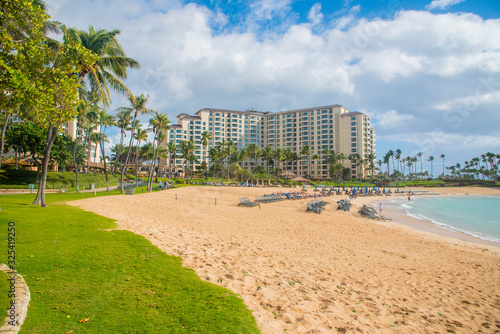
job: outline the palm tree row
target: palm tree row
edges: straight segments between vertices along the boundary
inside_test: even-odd
[[[383,159],[377,162],[380,170],[385,163],[386,169],[385,176],[395,179],[421,179],[434,177],[434,162],[436,158],[432,155],[428,156],[426,160],[430,163],[430,172],[424,171],[423,167],[424,153],[419,151],[415,156],[409,156],[403,157],[400,148],[395,151],[390,150],[384,155]],[[448,171],[450,177],[459,179],[463,178],[470,179],[475,179],[494,180],[498,179],[498,174],[500,155],[489,152],[463,163],[463,169],[460,163],[445,168],[445,164],[446,154],[440,154],[439,158],[441,159],[442,165],[441,172],[439,177],[444,178],[447,176],[446,171]],[[393,168],[391,173],[390,168],[391,164]],[[396,160],[396,165],[393,161]]]
[[[172,170],[172,162],[176,163],[176,158],[181,158],[184,162],[184,168],[189,183],[189,177],[194,172],[193,163],[198,162],[194,152],[204,147],[203,161],[199,165],[203,176],[207,177],[208,160],[211,160],[211,174],[215,179],[217,171],[228,180],[231,168],[236,170],[240,164],[248,163],[249,169],[246,177],[244,171],[240,171],[240,181],[243,182],[245,177],[247,182],[253,179],[254,170],[260,163],[264,164],[268,175],[274,171],[276,179],[280,177],[280,172],[284,172],[285,179],[289,170],[294,169],[293,164],[302,160],[303,166],[307,165],[307,170],[304,176],[310,177],[310,165],[316,163],[321,162],[328,165],[329,176],[338,177],[341,171],[343,177],[349,176],[350,170],[343,165],[345,159],[356,165],[356,169],[362,166],[369,170],[375,171],[375,155],[371,154],[368,159],[364,159],[358,154],[352,154],[348,156],[342,153],[338,154],[325,148],[320,155],[311,155],[311,151],[308,145],[304,145],[299,155],[290,148],[275,148],[268,146],[261,148],[255,144],[250,144],[245,148],[237,149],[235,144],[231,141],[222,140],[209,149],[207,155],[207,150],[211,136],[208,132],[202,132],[199,145],[192,139],[188,141],[182,141],[177,145],[170,141],[166,149],[170,157],[168,164],[170,170]]]
[[[491,180],[500,181],[500,154],[495,154],[491,152],[488,152],[463,163],[463,168],[460,163],[445,168],[449,171],[451,177],[455,179],[475,180]]]

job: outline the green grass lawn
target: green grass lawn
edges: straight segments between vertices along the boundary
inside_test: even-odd
[[[5,264],[7,256],[7,224],[10,220],[16,223],[16,246],[17,270],[25,279],[30,289],[31,299],[27,318],[20,333],[143,333],[259,333],[254,319],[240,298],[228,290],[201,280],[193,270],[182,267],[180,258],[165,254],[143,237],[127,231],[111,230],[117,226],[112,220],[65,204],[65,201],[94,196],[93,193],[75,194],[47,194],[48,208],[30,206],[35,195],[0,195],[1,214],[0,223],[0,239],[4,251],[0,258]],[[0,285],[2,295],[6,295],[5,286]],[[97,193],[103,197],[107,193]]]
[[[1,174],[8,178],[0,178],[0,189],[28,189],[28,185],[35,183],[37,172],[35,171],[30,171],[9,169],[5,169],[5,172]],[[74,172],[47,172],[47,184],[46,189],[60,189],[62,185],[67,187],[68,191],[76,191],[76,177]],[[94,183],[96,187],[106,187],[105,174],[85,174],[79,173],[79,179],[80,189],[83,189],[84,185],[86,189],[90,189],[90,183]],[[116,185],[120,178],[120,174],[118,173],[114,175],[109,174],[108,177],[111,186]]]
[[[7,315],[6,309],[7,311],[7,309],[10,305],[11,298],[9,298],[10,282],[6,280],[10,277],[8,275],[2,271],[0,271],[0,310],[2,310],[0,313],[0,320],[3,321]]]

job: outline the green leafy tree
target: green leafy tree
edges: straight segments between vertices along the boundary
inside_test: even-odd
[[[78,66],[82,63],[93,64],[97,59],[89,51],[74,43],[68,43],[55,50],[48,47],[44,34],[43,25],[47,18],[42,9],[32,6],[31,2],[6,0],[1,3],[0,9],[7,20],[2,20],[0,27],[0,35],[2,42],[2,46],[0,54],[0,108],[4,110],[15,110],[18,106],[22,105],[29,118],[41,125],[46,133],[47,140],[44,151],[41,168],[41,177],[36,197],[33,204],[47,206],[45,199],[45,190],[47,171],[51,150],[55,140],[59,133],[60,126],[75,117],[77,113],[76,109],[79,103],[78,92],[80,85],[79,77],[74,73],[78,73]]]

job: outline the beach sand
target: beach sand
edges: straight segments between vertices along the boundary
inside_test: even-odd
[[[372,221],[357,215],[360,206],[383,197],[357,198],[351,212],[336,211],[336,201],[345,196],[325,197],[329,203],[321,214],[305,213],[307,200],[289,200],[263,204],[258,208],[237,207],[239,197],[249,197],[284,190],[280,188],[187,187],[171,190],[127,196],[100,197],[68,203],[116,220],[119,227],[144,236],[166,253],[182,257],[184,267],[193,268],[202,279],[228,288],[241,296],[254,315],[263,333],[477,333],[500,333],[500,247],[467,243],[460,240],[419,231],[394,222]],[[436,189],[441,194],[500,194],[499,189],[470,188]]]

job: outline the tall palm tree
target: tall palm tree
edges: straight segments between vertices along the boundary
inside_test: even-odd
[[[447,156],[443,154],[445,153],[442,154],[439,156],[442,160],[443,158],[443,179],[444,177],[444,158]]]
[[[269,166],[273,160],[274,152],[273,148],[271,146],[267,146],[262,150],[261,151],[261,157],[266,161],[267,173],[268,175],[269,173]]]
[[[104,171],[106,180],[106,184],[107,192],[109,192],[110,191],[109,186],[109,180],[108,176],[106,159],[104,143],[106,139],[106,135],[105,133],[108,126],[112,126],[115,125],[114,120],[114,119],[111,115],[107,114],[106,110],[102,109],[99,114],[99,119],[98,123],[101,133],[100,143],[102,158],[103,156]]]
[[[167,137],[163,134],[163,130],[168,130],[170,122],[166,114],[161,113],[155,110],[152,117],[149,122],[152,127],[154,135],[153,146],[154,151],[153,156],[151,167],[149,172],[148,185],[148,191],[151,192],[152,190],[152,183],[153,175],[155,168],[155,164],[159,157],[158,152],[159,154],[159,149],[160,143]],[[156,144],[156,150],[154,148]]]
[[[118,162],[120,161],[122,152],[124,137],[126,137],[126,131],[132,130],[131,129],[131,121],[132,117],[130,113],[128,112],[122,111],[124,112],[120,112],[115,115],[115,122],[116,126],[120,129],[120,137],[119,150],[117,151],[117,155],[113,169],[111,173],[114,174],[118,166]]]
[[[401,149],[397,149],[394,153],[394,157],[396,158],[398,167],[398,170],[401,171],[400,165],[400,161],[402,153]]]
[[[307,162],[307,177],[309,177],[310,173],[310,155],[311,153],[310,146],[306,144],[306,145],[303,146],[300,153],[302,157],[304,157],[309,158]]]
[[[181,153],[183,158],[185,162],[185,166],[184,171],[188,178],[188,183],[190,183],[189,173],[187,169],[188,163],[195,160],[193,158],[193,153],[196,149],[195,145],[194,138],[192,138],[188,141],[181,141]]]
[[[205,164],[207,160],[207,147],[209,143],[212,138],[212,134],[210,133],[211,132],[205,131],[201,133],[201,144],[204,148],[204,160]],[[206,178],[206,175],[205,176]]]
[[[247,150],[248,155],[250,158],[254,163],[254,165],[256,161],[260,155],[260,148],[257,144],[253,144],[248,145]],[[251,167],[250,179],[252,179],[253,173],[255,167],[256,166],[252,166]]]
[[[140,186],[139,185],[138,178],[139,153],[139,149],[141,142],[147,139],[147,135],[149,131],[149,129],[142,129],[139,125],[135,134],[134,133],[134,138],[136,142],[135,148],[136,150],[135,154],[135,158],[136,166],[135,171],[136,187]]]
[[[134,97],[133,95],[129,95],[129,101],[132,107],[124,107],[118,108],[118,112],[127,112],[134,115],[131,124],[132,124],[131,131],[131,136],[127,153],[125,160],[124,166],[121,173],[121,184],[120,189],[123,194],[123,182],[125,171],[127,170],[133,138],[133,134],[135,131],[134,125],[139,114],[146,114],[151,113],[155,111],[154,109],[150,109],[146,106],[149,100],[149,95],[145,96],[143,93],[139,96]]]
[[[208,153],[210,158],[212,162],[213,174],[214,180],[216,176],[216,168],[220,159],[221,159],[221,153],[220,146],[218,146],[210,149]]]
[[[276,167],[276,178],[279,178],[280,164],[282,164],[286,159],[285,151],[281,148],[279,147],[274,150],[274,160],[277,166]]]
[[[285,170],[285,180],[287,175],[288,169],[288,164],[293,158],[293,152],[291,148],[289,147],[288,147],[283,150],[284,156],[284,160],[282,161],[286,163],[284,168]]]
[[[241,167],[240,182],[243,183],[243,177],[244,171],[243,164],[249,155],[249,151],[248,148],[242,148],[236,152],[237,158],[238,159],[236,159],[239,164],[240,162],[242,166]],[[249,178],[250,180],[250,176],[247,180],[247,183]]]
[[[419,158],[421,166],[421,175],[423,175],[422,172],[423,174],[423,169],[422,160],[423,152],[418,152],[416,156]]]
[[[431,154],[431,156],[429,156],[428,161],[432,162],[431,163],[431,179],[433,176],[433,164],[434,158]]]
[[[314,154],[312,157],[312,161],[310,162],[318,162],[316,161],[320,158],[318,154]],[[317,178],[320,176],[316,176]]]
[[[227,162],[227,186],[229,186],[229,165],[231,157],[235,150],[236,145],[235,144],[233,141],[229,140],[230,141],[227,141],[225,149],[226,151],[228,164]]]
[[[178,148],[173,141],[172,141],[167,144],[167,149],[170,155],[169,164],[169,171],[172,175],[171,161],[173,160],[175,166],[176,154],[177,150],[178,152]]]

